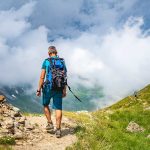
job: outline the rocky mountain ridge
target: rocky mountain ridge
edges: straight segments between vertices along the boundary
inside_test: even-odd
[[[7,102],[11,103],[13,106],[17,107],[22,110],[21,111],[33,113],[33,112],[36,113],[42,113],[42,105],[40,103],[40,98],[36,97],[35,93],[31,92],[32,90],[32,89],[29,85],[25,85],[23,86],[0,86],[0,93],[1,95],[5,95],[6,99],[7,97]]]
[[[36,131],[37,133],[39,132],[36,126],[34,124],[34,126],[29,123],[25,116],[23,116],[18,108],[13,106],[13,105],[7,103],[5,97],[2,95],[0,95],[0,137],[8,136],[12,137],[17,140],[24,139],[29,139],[34,136],[36,137]],[[33,132],[30,131],[32,130]]]

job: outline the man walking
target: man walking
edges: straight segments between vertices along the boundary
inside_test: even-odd
[[[67,75],[67,70],[65,64],[64,59],[58,57],[56,48],[54,46],[50,46],[48,49],[48,52],[49,58],[45,59],[42,65],[42,69],[40,77],[39,84],[36,95],[39,96],[41,96],[41,89],[42,91],[42,101],[44,108],[44,112],[48,122],[46,127],[47,131],[52,132],[54,131],[54,128],[53,123],[51,119],[51,112],[49,108],[49,106],[51,98],[53,99],[53,103],[52,108],[55,109],[56,115],[56,131],[55,133],[57,138],[61,137],[61,129],[62,111],[62,98],[66,96],[66,91],[67,79],[66,81]]]

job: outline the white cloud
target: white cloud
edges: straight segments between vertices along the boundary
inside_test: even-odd
[[[142,18],[134,18],[130,18],[120,30],[113,29],[107,34],[103,36],[99,35],[85,34],[79,38],[75,40],[58,40],[55,44],[59,46],[59,48],[63,47],[62,53],[66,58],[67,64],[70,72],[89,79],[93,83],[98,83],[104,87],[104,92],[106,96],[114,100],[118,99],[140,88],[149,83],[150,79],[150,73],[149,69],[150,63],[150,46],[149,44],[150,40],[150,36],[144,36],[141,26],[143,22]],[[81,80],[76,82],[82,82]],[[110,101],[108,99],[108,104]]]
[[[12,84],[33,83],[37,82],[37,80],[34,74],[38,74],[40,70],[39,67],[41,65],[42,59],[45,55],[43,50],[47,48],[48,45],[47,40],[47,36],[48,30],[43,26],[41,26],[35,29],[32,29],[30,24],[27,19],[31,14],[34,8],[35,4],[36,3],[32,2],[22,6],[20,9],[16,10],[1,11],[0,16],[1,29],[0,30],[0,66],[1,70],[0,77],[1,78],[0,83],[8,85]]]
[[[0,21],[1,25],[0,32],[0,36],[4,38],[15,38],[22,34],[24,32],[28,29],[29,29],[30,25],[30,23],[26,21],[26,18],[30,16],[32,12],[33,8],[35,4],[36,3],[28,3],[23,6],[18,10],[11,9],[7,11],[1,11],[0,14]]]
[[[58,48],[60,56],[64,57],[68,68],[69,80],[73,85],[80,83],[92,86],[96,83],[100,85],[104,88],[106,103],[109,104],[118,99],[137,89],[142,87],[150,82],[150,71],[149,73],[150,59],[150,37],[147,30],[143,32],[141,27],[144,23],[143,17],[130,17],[127,21],[119,23],[120,17],[125,15],[124,13],[131,10],[136,1],[128,2],[111,3],[111,1],[101,3],[97,0],[91,2],[81,0],[72,2],[48,1],[40,1],[36,0],[23,5],[20,9],[14,8],[16,7],[6,10],[0,11],[0,22],[1,26],[0,31],[0,66],[1,70],[0,75],[0,83],[5,84],[32,83],[36,89],[39,76],[42,60],[47,57],[47,49],[48,45],[53,44]],[[48,33],[50,37],[58,37],[53,43],[48,43],[47,38]],[[74,37],[72,38],[60,38],[59,34],[68,37]],[[87,25],[90,28],[80,30]],[[74,22],[78,22],[76,26]],[[78,24],[81,27],[77,27]]]

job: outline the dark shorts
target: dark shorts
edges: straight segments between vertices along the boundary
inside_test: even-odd
[[[48,106],[50,104],[50,100],[53,99],[53,101],[52,108],[55,109],[62,110],[62,91],[54,91],[50,90],[49,92],[44,92],[43,90],[42,101],[42,102],[44,106]]]

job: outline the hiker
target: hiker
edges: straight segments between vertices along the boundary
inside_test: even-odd
[[[51,112],[49,108],[51,97],[53,100],[52,108],[55,109],[56,117],[56,131],[55,133],[57,138],[61,137],[61,129],[62,111],[62,98],[66,96],[67,75],[67,71],[66,66],[64,60],[57,55],[57,51],[55,46],[51,46],[48,48],[48,52],[49,58],[45,59],[42,65],[42,69],[40,77],[39,84],[36,95],[39,96],[41,96],[41,90],[42,92],[42,101],[44,108],[44,112],[47,119],[48,124],[47,122],[46,130],[50,133],[54,132],[54,128],[53,123],[51,119]]]

